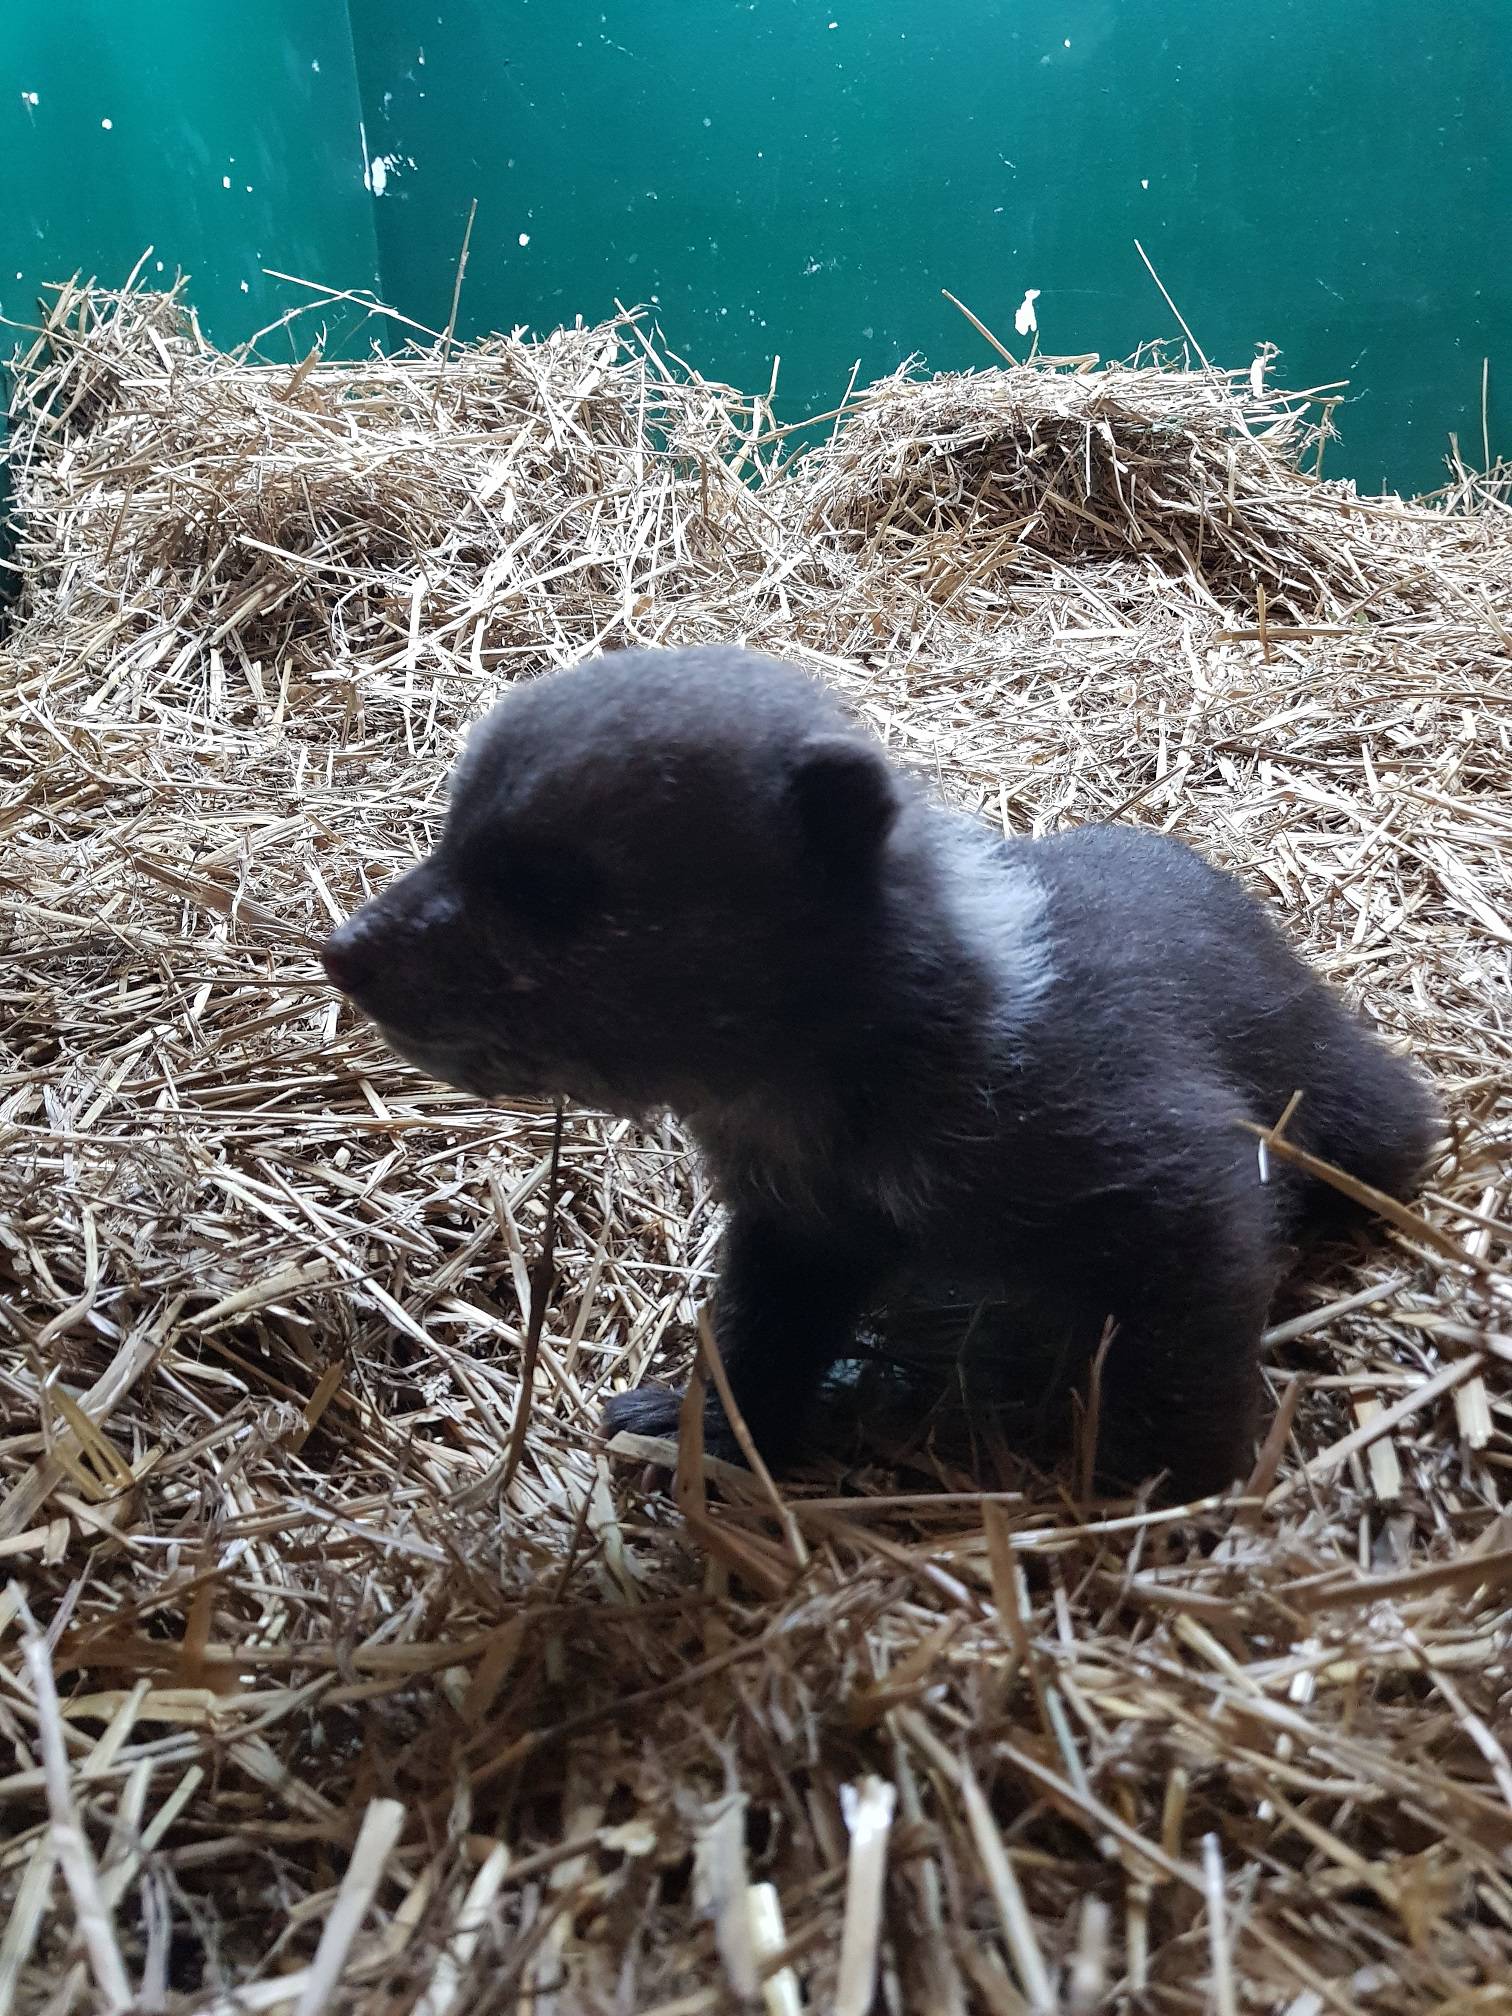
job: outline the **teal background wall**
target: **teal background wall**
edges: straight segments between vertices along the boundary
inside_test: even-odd
[[[12,2],[0,32],[0,312],[13,321],[34,321],[40,286],[80,272],[117,285],[151,244],[145,277],[170,283],[178,267],[192,274],[191,297],[210,340],[233,346],[309,295],[265,278],[266,267],[342,288],[378,287],[373,203],[366,188],[350,24],[345,0],[243,0],[239,5],[212,5],[203,0],[51,0],[25,8]]]
[[[836,404],[857,359],[863,383],[917,349],[937,368],[990,361],[990,353],[939,292],[957,292],[1019,353],[1013,313],[1033,287],[1044,350],[1119,355],[1177,328],[1133,248],[1138,236],[1210,357],[1243,366],[1263,339],[1282,346],[1276,376],[1291,384],[1352,380],[1329,467],[1370,487],[1427,488],[1441,480],[1448,430],[1481,459],[1481,359],[1490,358],[1492,452],[1502,446],[1503,378],[1512,367],[1512,5],[1478,0],[1435,11],[1405,0],[1257,0],[1242,10],[1199,0],[428,0],[246,0],[234,9],[170,0],[56,0],[0,30],[10,91],[0,95],[0,161],[12,199],[0,219],[0,310],[29,309],[38,279],[78,267],[119,278],[149,240],[168,267],[186,265],[208,334],[232,342],[269,320],[285,296],[260,274],[270,264],[339,286],[370,286],[421,323],[444,324],[469,203],[479,206],[460,318],[462,333],[608,314],[614,303],[653,300],[670,344],[706,372],[755,388],[781,353],[778,408],[788,420]]]

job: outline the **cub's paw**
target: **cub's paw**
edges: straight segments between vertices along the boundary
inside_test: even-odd
[[[622,1431],[650,1437],[676,1439],[683,1395],[669,1388],[648,1385],[613,1395],[604,1406],[601,1419],[604,1436],[611,1438]]]
[[[648,1385],[612,1396],[603,1409],[601,1419],[604,1435],[611,1439],[621,1431],[677,1442],[684,1395],[672,1389]],[[744,1468],[744,1459],[719,1402],[711,1397],[706,1406],[704,1428],[704,1454]]]

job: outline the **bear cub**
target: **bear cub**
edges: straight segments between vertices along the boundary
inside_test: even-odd
[[[1438,1134],[1438,1108],[1424,1084],[1293,952],[1261,904],[1182,843],[1131,827],[1093,826],[1023,842],[937,803],[807,674],[739,647],[620,651],[513,688],[475,729],[454,775],[443,835],[432,855],[354,912],[323,949],[327,975],[424,1072],[480,1097],[564,1097],[629,1117],[669,1111],[689,1128],[730,1212],[714,1321],[736,1402],[768,1464],[790,1459],[819,1385],[889,1281],[923,1267],[1010,1280],[1027,1307],[1074,1313],[1089,1352],[1113,1319],[1101,1386],[1099,1473],[1131,1486],[1159,1473],[1178,1499],[1226,1486],[1251,1467],[1258,1425],[1260,1335],[1295,1240],[1339,1198],[1274,1156],[1266,1167],[1246,1122],[1270,1128],[1300,1093],[1287,1138],[1383,1192],[1402,1197],[1418,1178]],[[610,1400],[604,1428],[675,1433],[679,1396],[649,1387]],[[710,1400],[710,1447],[733,1454],[727,1423]]]

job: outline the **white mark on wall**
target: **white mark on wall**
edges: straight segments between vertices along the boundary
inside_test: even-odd
[[[113,120],[109,117],[104,117],[101,121],[101,129],[107,132],[113,130]]]
[[[40,103],[39,93],[34,90],[22,90],[20,94],[21,101],[30,111],[35,109]]]
[[[1142,189],[1147,191],[1150,186],[1149,178],[1141,178],[1140,185]]]
[[[321,70],[321,66],[319,61],[316,59],[311,61],[311,71],[315,74],[320,74]]]
[[[1027,289],[1023,301],[1015,314],[1015,329],[1020,336],[1027,336],[1037,332],[1037,318],[1034,304],[1042,291],[1036,288]]]
[[[521,248],[527,247],[530,242],[530,234],[527,232],[521,232],[518,236],[518,242]]]
[[[363,157],[363,184],[378,198],[385,193],[389,180],[404,167],[414,168],[415,164],[413,157],[405,157],[396,152],[375,156],[369,153],[365,124],[359,120],[359,134]]]
[[[228,176],[222,176],[222,185],[225,190],[230,190],[232,186],[231,178]]]

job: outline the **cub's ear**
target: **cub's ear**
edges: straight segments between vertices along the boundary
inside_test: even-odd
[[[792,790],[807,849],[819,863],[844,871],[865,871],[876,862],[902,803],[897,779],[880,750],[860,739],[835,735],[810,738],[800,749],[792,778]]]

